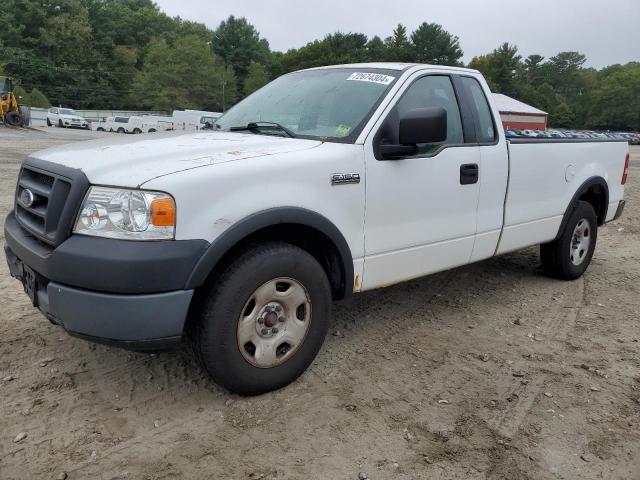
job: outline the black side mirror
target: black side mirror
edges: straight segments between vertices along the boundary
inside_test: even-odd
[[[445,141],[447,137],[447,111],[441,107],[430,107],[411,110],[406,113],[399,119],[398,134],[398,144],[380,144],[380,152],[385,159],[392,159],[401,157],[414,155],[418,153],[417,144],[430,143],[437,143]]]

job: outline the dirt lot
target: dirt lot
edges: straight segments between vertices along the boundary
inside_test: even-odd
[[[623,219],[602,229],[593,264],[583,279],[570,283],[551,280],[541,275],[536,248],[356,297],[347,304],[335,304],[332,332],[311,369],[296,383],[280,391],[255,398],[233,397],[202,376],[185,350],[149,356],[91,344],[69,337],[31,308],[19,284],[8,275],[3,259],[0,263],[0,394],[0,479],[56,478],[65,471],[70,479],[173,479],[182,478],[241,479],[357,479],[360,471],[375,479],[450,479],[454,478],[557,479],[640,479],[640,149],[635,148],[627,193],[628,206]],[[27,153],[48,146],[97,135],[89,132],[48,129],[48,133],[0,131],[0,221],[10,209],[19,160]],[[13,441],[21,431],[29,435],[21,441]]]

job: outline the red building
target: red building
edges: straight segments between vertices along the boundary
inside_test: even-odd
[[[505,130],[515,129],[524,130],[544,130],[547,128],[548,114],[541,110],[502,94],[493,94],[495,102],[500,113],[502,122]]]

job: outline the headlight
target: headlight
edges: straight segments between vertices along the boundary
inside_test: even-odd
[[[161,240],[174,238],[176,212],[175,203],[172,197],[166,193],[136,190],[129,190],[101,187],[91,187],[84,201],[74,228],[74,233],[94,236],[132,240]]]

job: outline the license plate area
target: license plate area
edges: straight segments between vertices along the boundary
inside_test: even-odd
[[[23,270],[22,281],[24,290],[27,295],[30,299],[34,307],[38,307],[37,296],[37,278],[35,273],[32,269],[27,266],[23,264]]]

